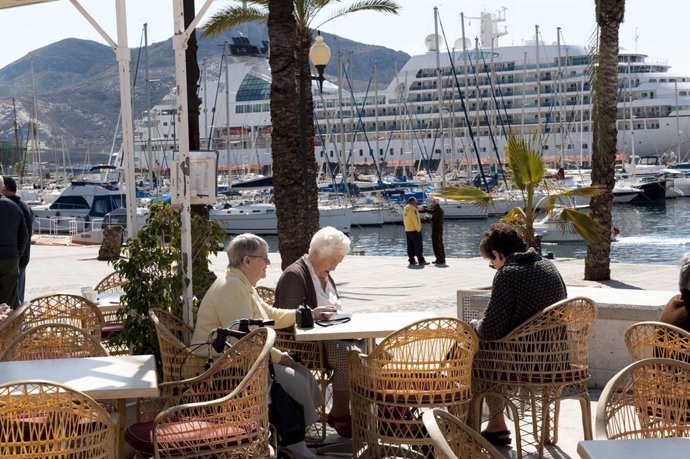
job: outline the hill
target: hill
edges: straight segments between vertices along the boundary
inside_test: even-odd
[[[115,144],[118,149],[121,141],[116,130],[120,110],[118,70],[114,53],[110,47],[91,41],[69,38],[44,47],[0,69],[0,145],[15,145],[14,123],[16,114],[20,145],[25,146],[30,134],[34,100],[32,78],[32,68],[35,87],[40,143],[50,150],[71,152],[73,161],[78,161],[77,156],[109,152],[115,135]],[[335,59],[339,52],[345,62],[352,55],[353,88],[364,89],[372,76],[373,62],[377,63],[377,79],[382,87],[394,78],[396,68],[400,68],[409,58],[407,54],[382,47],[364,44],[333,35],[323,34],[332,51],[332,63],[326,69],[327,78],[337,83]],[[174,84],[174,55],[171,38],[162,42],[150,44],[148,51],[151,106],[161,100]],[[199,66],[205,60],[209,79],[217,79],[224,42],[241,33],[257,44],[267,39],[267,28],[260,24],[248,24],[237,30],[232,30],[219,37],[203,37],[197,32],[199,47],[197,55]],[[131,50],[134,111],[136,119],[145,110],[144,53],[138,47]]]

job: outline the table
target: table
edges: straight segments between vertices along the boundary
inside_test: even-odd
[[[0,362],[0,385],[13,381],[38,380],[56,382],[86,394],[95,399],[117,399],[118,419],[118,445],[119,451],[117,457],[124,458],[124,431],[126,423],[126,398],[154,398],[159,396],[154,355],[120,356],[96,357]]]
[[[358,313],[352,314],[350,321],[324,327],[317,325],[309,329],[295,328],[295,341],[315,341],[357,339],[365,339],[372,345],[375,338],[382,338],[416,321],[436,317],[435,313],[428,311],[406,311],[402,312]]]
[[[631,439],[609,440],[590,440],[578,442],[577,451],[582,459],[645,459],[657,457],[665,459],[687,459],[690,454],[690,438],[669,438],[659,439],[655,438],[653,439]]]

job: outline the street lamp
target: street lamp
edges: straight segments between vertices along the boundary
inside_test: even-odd
[[[330,59],[331,55],[330,48],[326,45],[322,36],[321,36],[319,31],[314,43],[310,48],[309,58],[318,71],[318,76],[316,77],[309,75],[310,79],[319,81],[319,88],[322,92],[323,82],[325,79],[323,75],[324,70]]]
[[[319,31],[315,42],[310,48],[309,53],[309,58],[318,71],[318,76],[312,76],[308,60],[306,58],[305,53],[301,53],[299,72],[299,91],[300,113],[300,152],[304,175],[305,180],[309,180],[309,171],[314,168],[309,165],[313,163],[313,144],[311,147],[311,153],[307,153],[307,110],[306,103],[307,83],[315,80],[319,82],[319,88],[321,92],[324,79],[323,73],[327,64],[330,59],[330,49],[325,43]],[[313,124],[313,115],[310,119]],[[305,185],[305,193],[308,188]],[[311,154],[312,161],[309,160]]]

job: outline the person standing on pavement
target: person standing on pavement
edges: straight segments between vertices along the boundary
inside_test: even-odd
[[[17,186],[15,181],[12,177],[4,176],[4,186],[1,190],[2,194],[16,204],[20,209],[24,217],[29,239],[31,239],[33,222],[33,214],[28,204],[24,201],[16,194]],[[26,268],[28,264],[30,256],[30,241],[26,245],[24,252],[19,261],[18,292],[18,300],[21,305],[24,301],[25,293],[25,276]]]
[[[410,197],[407,204],[404,209],[403,221],[406,235],[407,251],[409,265],[428,265],[429,263],[424,258],[423,253],[422,228],[416,198]],[[415,262],[415,256],[417,259]]]
[[[427,210],[426,205],[422,211],[423,212],[431,214],[431,237],[433,250],[436,259],[432,263],[439,265],[445,265],[445,253],[443,241],[443,228],[444,212],[440,205],[438,198],[432,197],[430,200],[431,208]]]
[[[23,214],[19,207],[9,199],[0,194],[0,240],[0,304],[5,303],[14,309],[19,306],[18,294],[19,261],[24,252],[29,239]],[[0,175],[0,189],[4,187],[4,181]]]

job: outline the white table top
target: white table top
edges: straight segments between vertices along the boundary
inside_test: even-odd
[[[96,399],[117,399],[159,396],[154,355],[143,355],[135,356],[123,355],[121,356],[37,360],[29,361],[22,361],[0,362],[0,384],[14,381],[37,380],[56,382],[70,387],[86,394]]]
[[[437,316],[432,311],[408,311],[402,312],[360,313],[352,314],[351,321],[324,327],[315,324],[314,328],[308,329],[296,328],[295,337],[296,341],[312,341],[346,339],[356,339],[381,338],[410,324],[419,320],[431,318]]]
[[[662,439],[631,439],[609,440],[596,440],[582,441],[578,442],[577,452],[582,459],[647,459],[657,457],[665,459],[687,459],[690,455],[690,438],[666,438]]]

